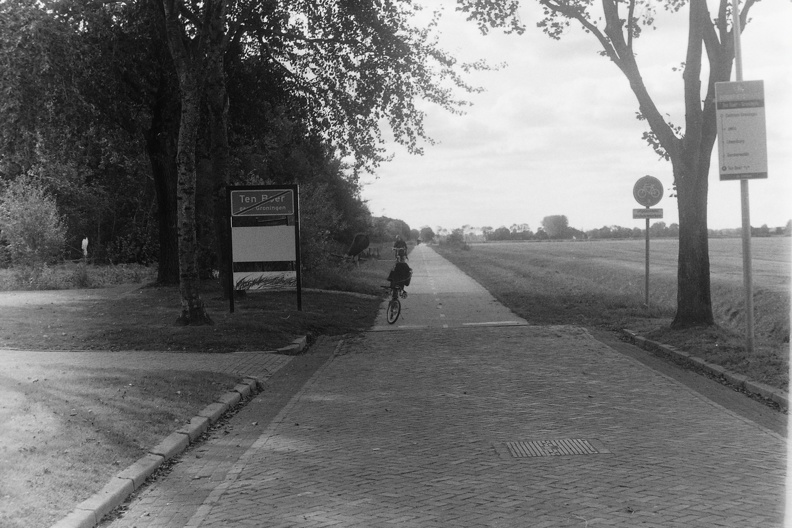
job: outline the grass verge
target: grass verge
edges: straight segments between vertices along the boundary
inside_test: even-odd
[[[252,293],[236,301],[235,314],[229,314],[229,304],[215,280],[203,284],[203,297],[215,325],[202,327],[178,327],[173,324],[179,314],[179,288],[132,284],[95,289],[0,292],[0,402],[0,526],[7,528],[33,528],[50,526],[106,484],[110,477],[125,468],[213,400],[219,394],[232,388],[239,380],[227,374],[197,370],[157,370],[153,368],[120,369],[107,365],[77,365],[68,360],[68,351],[102,350],[119,352],[137,350],[192,353],[272,350],[288,344],[297,336],[341,335],[355,332],[373,325],[382,297],[380,286],[392,264],[388,261],[368,261],[357,268],[333,270],[321,276],[306,278],[302,312],[297,310],[295,293]],[[51,283],[63,288],[75,284],[63,278],[74,275],[74,266],[47,270]],[[87,267],[88,280],[110,284],[117,281],[117,272]],[[66,351],[58,361],[42,361],[48,351]],[[326,293],[323,289],[344,290],[360,294]]]

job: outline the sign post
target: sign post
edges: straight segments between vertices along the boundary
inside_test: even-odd
[[[230,311],[234,313],[234,291],[239,290],[266,290],[271,291],[297,288],[297,309],[302,311],[299,228],[299,190],[297,185],[269,186],[228,186],[227,197],[231,214],[229,223],[231,243],[229,282]]]
[[[650,305],[649,298],[650,242],[650,237],[649,230],[651,218],[663,218],[663,210],[651,208],[655,205],[662,199],[663,189],[662,183],[656,178],[648,175],[639,179],[634,186],[633,193],[634,197],[638,203],[645,206],[645,209],[633,209],[633,219],[645,219],[645,304],[648,310]]]
[[[749,193],[749,179],[768,178],[764,96],[763,81],[743,81],[743,75],[740,34],[742,29],[739,15],[738,0],[732,0],[732,31],[734,39],[736,82],[724,82],[716,83],[716,115],[718,130],[718,144],[720,180],[740,180],[741,192],[743,268],[746,320],[746,351],[750,354],[754,349],[754,316]]]

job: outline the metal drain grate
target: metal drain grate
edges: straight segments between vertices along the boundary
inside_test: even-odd
[[[601,443],[595,440],[575,439],[563,439],[559,440],[549,440],[508,442],[504,443],[513,458],[543,457],[552,456],[585,455],[607,453],[611,453]]]

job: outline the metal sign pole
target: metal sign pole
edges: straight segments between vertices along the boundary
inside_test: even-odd
[[[645,264],[645,304],[648,311],[649,308],[649,287],[650,265],[650,233],[649,235],[650,221],[648,217],[646,220],[646,225]]]
[[[227,260],[228,272],[227,285],[229,300],[229,309],[230,313],[234,313],[235,307],[234,293],[235,295],[234,272],[233,246],[231,243]],[[227,220],[227,231],[226,235],[229,240],[233,240],[233,221],[230,215]],[[228,211],[232,211],[231,190],[228,186],[226,189],[226,196],[228,207]]]
[[[742,177],[741,182],[742,236],[743,262],[743,272],[745,296],[746,326],[746,351],[750,354],[754,349],[754,314],[753,291],[751,246],[751,229],[749,195],[749,180]],[[739,0],[732,0],[732,12],[734,41],[736,81],[743,81],[741,49],[741,25],[738,8]]]
[[[300,219],[299,196],[299,186],[297,186],[293,195],[294,222],[295,226],[295,268],[297,272],[296,276],[297,296],[297,307],[298,311],[302,311],[302,291],[301,268],[301,254],[300,231]]]
[[[648,175],[639,179],[633,187],[633,195],[637,202],[645,207],[645,209],[633,209],[633,219],[645,219],[645,304],[647,311],[650,307],[650,284],[650,218],[663,218],[663,209],[655,209],[652,207],[661,201],[663,193],[663,186],[661,181],[654,177]]]

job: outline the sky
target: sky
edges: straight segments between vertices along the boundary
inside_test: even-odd
[[[524,0],[520,15],[527,28],[523,35],[506,35],[493,31],[484,37],[454,9],[451,1],[425,0],[424,5],[445,5],[440,43],[462,60],[486,59],[493,64],[504,62],[508,65],[499,71],[477,72],[469,78],[486,92],[466,95],[473,104],[462,117],[426,103],[420,107],[426,112],[425,130],[438,144],[424,146],[424,156],[412,155],[395,142],[386,146],[395,158],[364,178],[363,196],[373,215],[402,219],[413,228],[501,227],[527,223],[534,232],[547,215],[566,215],[570,226],[584,231],[605,226],[644,227],[645,221],[632,219],[632,209],[641,207],[632,196],[633,186],[640,177],[651,174],[662,182],[667,191],[659,204],[666,224],[678,223],[676,199],[670,196],[673,182],[671,163],[660,159],[641,137],[648,127],[634,117],[639,107],[625,77],[612,62],[596,53],[601,49],[594,37],[574,27],[559,42],[551,39],[535,26],[542,14],[536,5]],[[792,74],[792,35],[787,24],[792,18],[792,1],[766,0],[753,6],[751,22],[742,34],[743,80],[764,80],[769,178],[748,181],[751,225],[784,226],[792,217]],[[648,30],[634,43],[641,72],[656,105],[677,124],[684,124],[682,75],[676,69],[684,62],[687,39],[687,7],[673,16],[659,10],[655,31]],[[738,228],[742,222],[740,182],[719,180],[716,148],[709,178],[709,228],[718,229]]]

